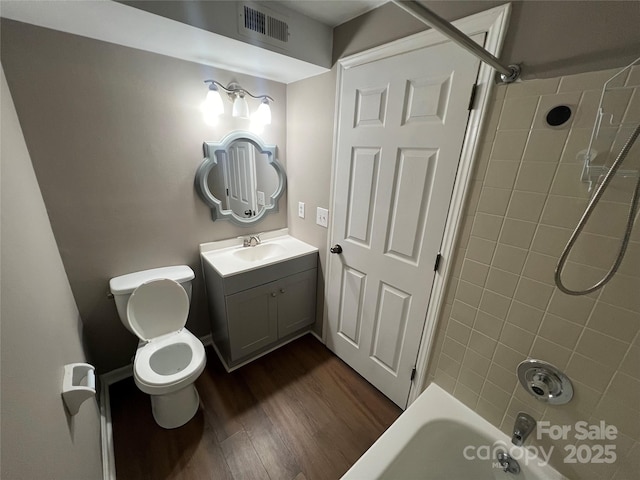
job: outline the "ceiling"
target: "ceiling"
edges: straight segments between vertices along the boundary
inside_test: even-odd
[[[339,25],[381,5],[389,0],[286,0],[277,2],[291,9],[332,27]]]
[[[88,1],[66,0],[0,0],[0,16],[26,23],[177,58],[277,81],[286,84],[326,72],[327,68],[264,49],[157,15],[111,0]],[[338,25],[381,4],[387,0],[285,0],[282,4],[296,11],[330,26]],[[258,54],[261,59],[260,63],[254,61]]]

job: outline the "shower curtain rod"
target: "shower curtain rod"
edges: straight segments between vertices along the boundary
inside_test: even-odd
[[[477,57],[482,61],[488,64],[500,73],[500,79],[505,83],[511,83],[517,80],[520,75],[520,67],[514,64],[506,66],[499,61],[496,57],[477,44],[462,32],[447,21],[416,1],[406,1],[392,0],[394,4],[424,23],[443,34],[451,40]]]

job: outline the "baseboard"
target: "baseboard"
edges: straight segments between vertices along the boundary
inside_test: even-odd
[[[132,365],[127,366],[107,373],[100,377],[100,404],[101,426],[101,444],[102,456],[103,480],[116,480],[115,459],[113,443],[113,433],[111,416],[109,388],[111,384],[128,377],[132,374]]]
[[[316,332],[312,330],[308,333],[312,333],[310,334],[315,337],[318,341],[324,345],[325,343],[321,336],[316,333]]]
[[[129,364],[119,368],[106,373],[100,376],[100,380],[102,384],[106,384],[108,386],[130,377],[133,376],[133,364]]]
[[[204,336],[199,338],[205,347],[213,345],[212,336],[211,334],[208,334]]]

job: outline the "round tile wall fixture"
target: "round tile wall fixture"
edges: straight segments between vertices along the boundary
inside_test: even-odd
[[[546,122],[548,126],[555,127],[559,127],[563,125],[568,122],[572,115],[572,110],[570,106],[564,105],[561,105],[554,107],[547,112],[546,118]]]
[[[567,376],[553,365],[540,360],[529,359],[520,363],[517,368],[518,379],[527,392],[540,401],[555,405],[560,405],[568,403],[572,399],[573,393],[572,383]]]

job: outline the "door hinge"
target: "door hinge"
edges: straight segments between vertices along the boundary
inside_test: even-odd
[[[442,257],[441,253],[439,252],[436,257],[434,265],[434,272],[437,272],[439,268],[439,267]]]
[[[414,366],[411,372],[410,381],[413,381],[416,375],[416,369]]]
[[[474,109],[475,107],[475,101],[477,90],[477,84],[473,84],[469,101],[468,108],[469,111]]]
[[[229,190],[230,189],[226,188],[226,196],[229,196]]]

